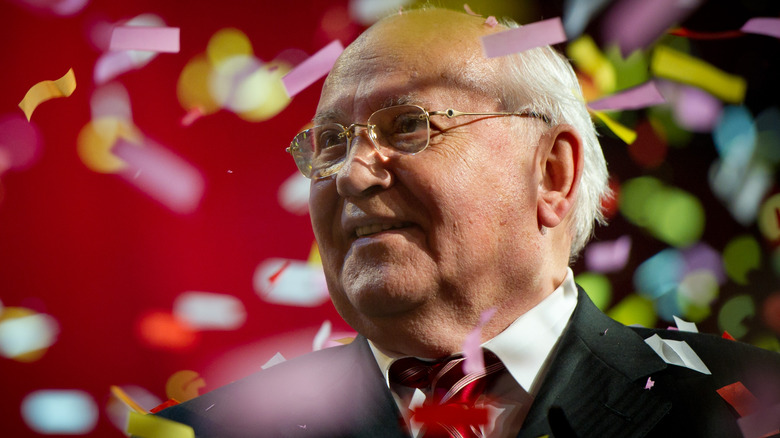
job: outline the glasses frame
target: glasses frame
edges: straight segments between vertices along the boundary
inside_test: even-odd
[[[299,170],[307,179],[320,179],[329,177],[339,172],[350,153],[353,139],[357,137],[357,128],[363,128],[367,130],[369,139],[376,150],[381,153],[380,148],[388,146],[378,144],[377,136],[373,129],[377,126],[368,123],[377,113],[399,107],[413,107],[422,111],[421,117],[426,120],[427,138],[426,144],[417,151],[411,152],[398,150],[390,145],[390,149],[412,155],[425,151],[430,143],[430,116],[445,116],[450,119],[461,116],[495,116],[502,117],[513,116],[537,118],[550,125],[551,121],[548,116],[532,111],[502,112],[463,112],[451,108],[441,111],[429,111],[419,105],[405,104],[382,108],[372,113],[368,118],[366,124],[353,123],[346,127],[339,123],[330,123],[318,125],[300,132],[296,135],[290,145],[285,149],[293,158]],[[312,176],[311,165],[308,166],[309,170],[308,175],[300,163],[306,159],[298,159],[302,155],[297,152],[298,148],[295,144],[299,136],[320,127],[334,125],[342,129],[341,136],[346,137],[347,141],[344,158],[341,162],[329,167],[327,175]]]

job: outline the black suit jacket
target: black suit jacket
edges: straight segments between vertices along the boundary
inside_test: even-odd
[[[737,342],[710,335],[626,327],[609,318],[595,307],[584,291],[580,290],[577,307],[553,355],[549,369],[518,436],[532,438],[548,435],[555,437],[740,437],[736,411],[715,392],[724,386],[740,380],[753,393],[772,405],[780,402],[780,355]],[[403,420],[378,368],[365,338],[360,336],[349,345],[326,349],[290,360],[176,406],[160,411],[160,416],[191,425],[198,437],[236,438],[241,437],[406,437]],[[682,367],[666,364],[643,340],[657,332],[662,338],[686,341],[712,372],[710,376]],[[655,383],[651,389],[644,389],[649,376]]]

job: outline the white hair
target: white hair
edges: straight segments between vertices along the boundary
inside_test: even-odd
[[[572,125],[581,136],[583,143],[584,164],[580,183],[576,191],[570,226],[572,238],[570,258],[575,259],[592,235],[595,221],[605,225],[601,200],[612,195],[608,183],[608,173],[605,159],[592,121],[585,103],[579,83],[572,67],[568,60],[550,46],[544,46],[504,57],[505,67],[500,74],[503,80],[501,91],[503,104],[508,111],[518,111],[529,110],[548,117],[551,126],[564,123]],[[506,20],[501,23],[508,28],[520,27],[517,23]]]

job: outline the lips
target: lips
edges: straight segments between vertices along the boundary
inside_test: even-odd
[[[410,226],[410,224],[405,222],[399,222],[401,223],[387,224],[372,224],[368,225],[360,226],[355,229],[355,233],[357,237],[361,237],[378,233],[384,231],[403,228]]]

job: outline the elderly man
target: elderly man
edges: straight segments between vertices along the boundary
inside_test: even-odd
[[[624,327],[602,314],[575,284],[568,264],[589,238],[595,220],[600,220],[600,199],[608,195],[606,166],[574,73],[566,61],[548,46],[499,59],[484,59],[479,37],[506,29],[486,26],[483,19],[451,11],[435,9],[406,12],[379,21],[345,50],[326,80],[312,128],[297,135],[289,148],[300,170],[311,179],[310,210],[332,301],[343,318],[361,334],[353,343],[296,358],[158,414],[193,426],[197,436],[231,437],[268,436],[356,437],[439,436],[539,437],[544,436],[740,436],[737,420],[742,413],[715,391],[739,381],[768,403],[778,403],[780,359],[771,353],[712,336]],[[668,364],[644,341],[658,332],[665,339],[684,341],[706,366],[706,371]],[[481,352],[464,354],[464,342],[481,322]]]

